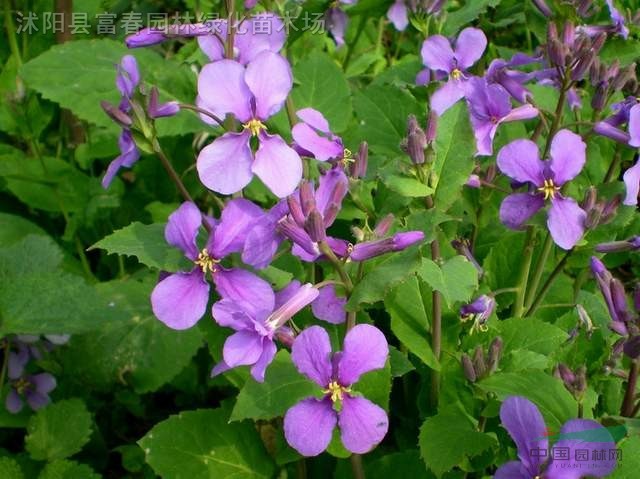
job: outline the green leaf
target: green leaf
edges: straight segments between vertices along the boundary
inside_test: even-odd
[[[638,60],[638,49],[640,48],[638,40],[632,37],[628,39],[615,37],[609,39],[605,44],[599,56],[603,61],[610,62],[617,60],[620,62],[620,66],[624,67]]]
[[[359,137],[367,139],[370,149],[377,154],[397,157],[403,154],[400,149],[400,143],[406,135],[406,122],[409,114],[414,114],[419,118],[424,115],[418,102],[408,91],[389,85],[380,86],[376,85],[355,92],[354,101],[354,108],[359,121]]]
[[[433,193],[433,189],[429,187],[415,178],[405,177],[397,175],[391,175],[384,178],[384,182],[387,187],[403,196],[410,197],[425,197],[430,195]]]
[[[419,268],[421,260],[421,256],[418,248],[410,248],[403,252],[392,254],[375,265],[363,278],[356,286],[346,306],[347,311],[356,311],[361,303],[372,303],[384,298],[388,290],[405,280]]]
[[[371,462],[367,462],[365,468],[367,479],[388,479],[393,477],[402,478],[424,478],[426,473],[425,465],[420,459],[419,451],[415,450],[404,450],[406,451],[387,454]]]
[[[202,344],[202,334],[199,328],[178,331],[170,329],[158,320],[151,311],[149,297],[155,282],[150,280],[141,282],[130,279],[125,281],[115,281],[99,284],[98,290],[105,305],[110,305],[103,313],[104,326],[98,331],[87,335],[75,336],[62,355],[65,371],[84,384],[100,390],[109,390],[115,382],[124,382],[140,393],[154,391],[173,379],[190,361]]]
[[[620,449],[621,456],[618,462],[618,466],[610,476],[607,476],[611,479],[634,479],[638,477],[638,472],[640,469],[640,436],[636,435],[623,440],[618,446],[619,451]]]
[[[414,276],[388,294],[384,301],[385,307],[391,317],[391,329],[398,339],[414,354],[423,362],[433,369],[440,370],[440,365],[432,350],[428,332],[430,327],[427,313],[422,298],[422,294],[419,287],[419,280]]]
[[[474,167],[473,157],[475,150],[475,141],[468,117],[467,108],[464,102],[459,102],[444,113],[438,121],[435,149],[436,156],[433,169],[436,175],[435,194],[434,202],[439,211],[446,212],[461,195],[462,189]]]
[[[495,7],[499,5],[502,0],[466,0],[464,5],[456,11],[447,13],[442,34],[446,36],[454,35],[462,27],[470,24],[482,14],[490,7]]]
[[[363,396],[387,410],[389,410],[389,398],[391,390],[391,368],[388,360],[384,367],[380,369],[368,372],[362,376],[359,380],[353,387],[354,391],[362,394]]]
[[[500,400],[504,400],[507,396],[518,395],[526,397],[537,405],[545,419],[547,426],[558,430],[567,420],[577,417],[577,402],[565,388],[562,381],[542,371],[536,370],[527,370],[516,373],[497,373],[477,383],[478,387],[486,392],[491,392],[496,394]]]
[[[38,479],[100,479],[101,476],[95,473],[89,466],[69,460],[57,460],[47,464],[38,477]]]
[[[7,247],[21,240],[28,235],[38,235],[45,236],[48,234],[45,231],[35,224],[19,216],[5,213],[0,213],[0,247]]]
[[[10,479],[23,479],[24,477],[23,472],[18,462],[13,459],[9,457],[0,457],[0,477]]]
[[[497,444],[495,438],[485,433],[476,431],[472,424],[463,415],[451,414],[439,414],[427,419],[420,429],[419,444],[422,458],[429,469],[433,471],[438,477],[462,462],[466,457],[470,458],[476,456]]]
[[[20,72],[28,86],[39,92],[43,97],[53,101],[72,111],[80,118],[89,122],[117,131],[118,127],[104,112],[100,105],[100,100],[106,100],[114,104],[118,104],[120,95],[115,85],[116,66],[124,55],[133,55],[137,58],[143,82],[155,85],[159,88],[161,101],[176,100],[191,103],[196,95],[195,86],[197,78],[188,66],[162,56],[149,49],[128,50],[123,43],[108,39],[94,39],[82,40],[56,45],[24,65]],[[159,135],[179,135],[203,130],[203,124],[193,112],[183,111],[169,121],[161,119],[157,122]]]
[[[270,419],[281,416],[292,406],[302,399],[313,396],[317,396],[321,391],[320,387],[298,372],[287,351],[281,349],[267,370],[264,383],[259,383],[253,380],[247,381],[238,394],[236,403],[231,414],[230,421],[237,421],[245,419]]]
[[[296,85],[292,92],[292,99],[296,110],[308,107],[318,110],[325,116],[333,132],[341,132],[346,129],[351,118],[352,110],[349,86],[342,70],[327,54],[315,51],[306,58],[295,63],[293,70]]]
[[[180,270],[180,266],[184,256],[181,251],[167,243],[164,237],[165,224],[156,223],[148,225],[135,222],[114,232],[91,246],[89,250],[98,248],[106,250],[110,254],[118,254],[137,257],[138,261],[150,267],[166,271],[173,272]]]
[[[476,268],[467,260],[462,256],[455,256],[449,259],[441,266],[427,258],[422,258],[422,265],[418,272],[419,276],[435,290],[439,291],[443,296],[445,300],[450,307],[457,301],[469,301],[473,292],[477,289],[478,283],[478,273]]]
[[[248,422],[236,423],[228,423],[228,411],[221,409],[203,409],[181,413],[157,424],[139,442],[146,455],[147,462],[157,474],[165,479],[196,478],[271,478],[274,471],[273,461],[268,455],[254,426]]]
[[[401,352],[396,348],[390,345],[389,349],[390,357],[390,363],[391,373],[392,377],[401,377],[410,372],[416,369],[415,368],[405,353]]]
[[[522,349],[548,355],[554,351],[568,338],[568,334],[561,329],[553,325],[534,318],[512,318],[497,322],[497,334],[504,340],[504,351]]]
[[[54,403],[45,408],[38,411],[30,420],[27,428],[28,434],[25,440],[25,448],[34,460],[47,460],[64,459],[80,451],[89,440],[92,427],[92,419],[83,401],[79,399],[69,399]]]

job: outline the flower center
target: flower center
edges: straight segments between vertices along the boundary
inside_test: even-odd
[[[470,329],[470,335],[472,335],[476,332],[486,332],[490,329],[487,324],[489,317],[483,314],[471,314],[461,317],[462,323],[472,320],[473,322]]]
[[[208,251],[205,247],[199,254],[197,259],[193,262],[200,267],[205,275],[209,270],[212,274],[216,272],[216,265],[219,261],[209,255]]]
[[[462,72],[460,69],[456,68],[454,68],[451,72],[450,74],[451,78],[455,80],[459,80],[462,76]]]
[[[332,381],[328,384],[327,389],[321,391],[326,394],[330,394],[331,400],[334,404],[338,401],[343,401],[343,393],[350,393],[351,389],[340,385],[337,381]]]
[[[31,385],[29,381],[24,378],[20,378],[14,383],[14,387],[17,393],[21,395],[24,395],[26,391],[30,389]]]
[[[559,187],[555,186],[553,180],[549,179],[544,181],[543,186],[536,189],[544,194],[544,199],[546,200],[550,198],[553,199],[556,193],[559,189]]]
[[[251,119],[251,120],[244,124],[243,123],[243,127],[246,131],[246,129],[250,130],[252,136],[258,136],[258,135],[262,130],[266,130],[266,127],[260,120],[256,119]]]

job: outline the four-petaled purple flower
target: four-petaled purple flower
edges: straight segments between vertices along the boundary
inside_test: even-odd
[[[482,332],[486,332],[488,329],[487,323],[495,308],[496,304],[495,298],[493,296],[485,295],[481,295],[471,303],[463,305],[460,309],[459,313],[462,321],[464,322],[472,320],[473,324],[471,328],[471,334],[477,331]]]
[[[292,87],[293,80],[289,63],[279,54],[264,50],[245,67],[233,60],[222,60],[206,65],[198,77],[198,105],[222,118],[230,112],[241,122],[244,129],[242,133],[230,132],[226,133],[201,150],[197,160],[197,168],[201,182],[213,191],[224,194],[236,193],[249,184],[255,173],[277,197],[284,197],[293,193],[302,177],[302,161],[296,152],[278,135],[267,134],[264,122],[281,109]],[[250,142],[252,137],[258,137],[259,146],[254,156]]]
[[[234,199],[227,204],[222,213],[220,221],[205,219],[211,230],[206,246],[200,250],[197,245],[197,236],[203,221],[203,216],[195,203],[185,202],[170,216],[165,230],[165,238],[168,243],[181,249],[194,266],[190,272],[179,272],[168,275],[157,284],[151,295],[152,309],[157,318],[171,328],[179,330],[190,328],[204,315],[209,298],[209,284],[206,277],[210,273],[220,296],[241,300],[249,298],[255,294],[265,294],[265,290],[270,288],[259,278],[246,270],[222,268],[220,261],[229,254],[242,251],[246,237],[252,226],[253,221],[263,215],[262,209],[245,199]]]
[[[383,333],[375,327],[367,324],[360,324],[351,329],[345,337],[342,351],[332,354],[329,336],[321,327],[313,326],[303,331],[296,339],[292,347],[292,359],[298,370],[322,388],[323,399],[308,398],[301,401],[286,412],[284,419],[284,431],[287,442],[303,456],[315,456],[324,451],[330,443],[335,426],[339,425],[343,446],[352,453],[366,453],[383,439],[388,429],[388,416],[382,408],[353,391],[352,387],[364,373],[384,367],[389,353],[387,342]]]
[[[251,365],[251,374],[258,382],[263,382],[266,369],[273,359],[277,349],[274,340],[281,331],[287,334],[285,323],[297,313],[317,298],[319,291],[310,284],[301,285],[296,281],[291,282],[286,288],[275,294],[267,282],[261,280],[265,285],[245,300],[237,300],[224,298],[213,305],[212,314],[218,325],[233,328],[236,332],[226,339],[223,350],[223,360],[213,368],[211,375],[215,376],[236,366]]]
[[[21,411],[25,400],[33,410],[37,410],[47,405],[50,401],[48,393],[55,389],[56,385],[56,380],[50,373],[41,373],[33,375],[24,374],[24,368],[29,358],[29,354],[25,350],[21,350],[16,353],[13,352],[9,353],[9,358],[7,372],[9,380],[10,389],[6,398],[5,403],[6,409],[11,413],[16,414]]]
[[[500,208],[500,219],[508,228],[519,229],[534,214],[544,206],[545,200],[550,200],[551,205],[548,212],[547,226],[555,243],[566,251],[573,248],[583,235],[586,214],[574,199],[563,196],[560,192],[561,187],[580,173],[586,161],[586,146],[580,136],[568,130],[560,130],[552,140],[549,161],[541,161],[536,143],[524,139],[512,141],[498,152],[497,163],[500,170],[517,182],[530,184],[535,190],[524,193],[514,193],[504,199]]]
[[[516,444],[519,460],[506,463],[495,472],[494,479],[578,479],[586,477],[607,477],[616,467],[616,460],[611,458],[609,451],[615,449],[615,442],[607,429],[595,421],[587,419],[575,419],[567,421],[562,427],[556,444],[550,449],[548,433],[542,416],[536,405],[526,398],[519,396],[510,396],[505,399],[500,410],[500,416],[502,423]],[[554,452],[553,457],[547,462],[550,450]],[[603,450],[607,453],[603,456],[597,453]]]
[[[329,124],[325,117],[317,110],[310,108],[300,109],[296,114],[302,122],[296,124],[292,129],[292,136],[295,142],[294,146],[301,155],[312,157],[320,161],[325,161],[333,159],[341,159],[350,157],[351,153],[345,149],[341,138],[333,134],[330,130]]]
[[[421,51],[423,62],[427,68],[436,72],[436,78],[446,75],[448,79],[446,83],[435,91],[431,97],[431,107],[439,116],[467,94],[465,86],[468,79],[467,70],[480,59],[487,45],[487,40],[485,35],[481,30],[469,27],[461,31],[456,41],[455,51],[447,38],[441,35],[433,35],[424,41]],[[424,77],[424,71],[419,74],[419,77]]]

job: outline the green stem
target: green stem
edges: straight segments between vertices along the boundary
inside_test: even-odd
[[[369,18],[367,15],[361,14],[359,18],[359,22],[357,26],[357,30],[354,39],[352,43],[348,45],[348,50],[343,63],[343,70],[346,71],[353,54],[355,46],[357,45],[359,39],[363,32],[366,22],[367,18]]]
[[[12,11],[10,3],[10,0],[4,0],[3,3],[4,7],[5,27],[9,44],[10,50],[15,59],[18,69],[22,66],[22,59],[19,47],[17,42],[16,35],[16,29],[13,20]]]
[[[638,360],[632,360],[630,369],[624,398],[620,415],[626,417],[632,417],[634,410],[634,403],[635,399],[638,376],[640,369]]]
[[[620,163],[622,154],[621,145],[617,145],[615,151],[613,158],[603,180],[603,183],[609,183],[613,178],[615,172],[617,168]]]
[[[534,247],[533,248],[534,229],[532,225],[527,228],[527,233],[523,255],[523,260],[517,287],[518,291],[512,311],[512,315],[515,317],[522,317],[524,309],[524,302],[533,253]]]
[[[307,479],[307,469],[306,462],[305,458],[302,458],[297,461],[296,466],[296,475],[297,479]]]
[[[343,264],[335,255],[326,241],[321,241],[319,245],[320,252],[331,262],[334,268],[340,277],[343,283],[348,297],[351,293],[353,289],[353,284],[350,278],[345,269]]]
[[[563,114],[566,95],[571,83],[570,80],[570,71],[567,70],[562,84],[552,123],[548,133],[548,135],[544,153],[542,157],[546,158],[549,152],[552,140],[559,127]]]
[[[9,351],[9,343],[7,339],[3,337],[2,342],[3,360],[0,372],[0,402],[2,399],[2,393],[4,388],[4,384],[6,377],[8,367]]]
[[[538,289],[551,249],[553,245],[553,240],[548,232],[546,237],[531,280],[530,284],[526,293],[525,304],[525,309],[529,308]]]
[[[535,313],[546,294],[557,277],[561,272],[564,266],[573,252],[573,250],[568,250],[565,254],[545,282],[542,288],[533,301],[531,305],[525,314],[525,317],[530,316]]]
[[[235,27],[235,23],[233,17],[235,13],[235,0],[226,0],[226,5],[228,17],[227,26],[228,30],[225,45],[225,57],[228,59],[234,59],[234,45]]]
[[[181,195],[185,201],[193,202],[193,199],[184,185],[180,177],[175,170],[171,164],[171,163],[163,151],[158,141],[156,139],[153,143],[153,148],[155,153],[156,153],[169,176],[176,186]]]
[[[358,454],[352,454],[350,457],[350,461],[353,475],[354,479],[366,479],[366,478],[362,462],[362,457]]]

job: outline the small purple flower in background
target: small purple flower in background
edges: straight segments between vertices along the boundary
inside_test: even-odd
[[[363,261],[391,252],[396,252],[401,251],[415,244],[420,243],[424,240],[424,233],[421,231],[409,231],[407,232],[400,232],[393,235],[391,237],[375,240],[358,243],[353,246],[349,255],[349,258],[354,261]]]
[[[346,297],[337,295],[334,284],[328,284],[320,289],[320,292],[317,298],[312,302],[312,312],[316,318],[333,324],[343,324],[346,320],[346,312],[345,308],[347,301]]]
[[[13,414],[17,414],[22,410],[25,400],[32,410],[37,410],[43,408],[51,401],[48,394],[56,388],[56,380],[50,373],[41,373],[39,374],[13,377],[9,373],[9,379],[10,389],[5,402],[6,409]]]
[[[348,16],[341,8],[341,4],[346,5],[356,4],[357,0],[339,0],[332,3],[332,6],[325,12],[324,19],[327,28],[333,37],[338,47],[344,46],[344,37],[348,23]]]
[[[170,216],[165,230],[165,239],[171,245],[181,249],[194,266],[191,271],[170,274],[158,283],[151,294],[152,309],[157,318],[171,328],[179,330],[191,328],[204,315],[209,298],[209,284],[206,279],[210,273],[221,296],[241,300],[264,291],[263,281],[253,274],[242,270],[226,270],[220,265],[220,261],[229,254],[242,251],[246,237],[254,220],[263,214],[261,209],[246,199],[234,199],[227,204],[223,211],[219,222],[209,221],[211,232],[204,249],[198,250],[196,239],[204,218],[195,203],[185,202]]]
[[[542,416],[536,405],[526,398],[519,396],[509,396],[504,401],[500,410],[501,422],[516,444],[519,460],[506,463],[495,472],[494,479],[578,479],[586,477],[606,477],[616,468],[616,460],[611,458],[608,451],[615,448],[615,442],[607,429],[595,421],[587,419],[575,419],[567,421],[560,430],[559,439],[554,445],[555,450],[568,451],[565,455],[556,455],[545,465],[547,455],[539,452],[549,450],[548,433]],[[608,452],[601,459],[596,460],[596,451],[606,450]],[[578,450],[586,456],[587,460],[581,460]]]
[[[182,37],[188,38],[206,35],[210,35],[212,30],[212,25],[209,23],[198,23],[192,24],[188,23],[169,25],[159,28],[146,27],[137,32],[126,37],[125,42],[128,48],[137,48],[155,45],[170,39]]]
[[[325,117],[317,110],[310,108],[306,108],[297,111],[297,116],[302,122],[295,124],[292,130],[292,136],[295,142],[294,148],[296,148],[301,155],[315,158],[320,161],[325,161],[333,159],[341,159],[350,157],[351,153],[345,149],[341,138],[333,134],[330,130],[329,124]]]
[[[510,194],[504,199],[500,208],[500,220],[509,228],[520,229],[527,220],[543,207],[546,200],[550,200],[551,205],[548,212],[547,226],[555,243],[563,249],[568,250],[574,247],[584,233],[586,214],[574,199],[563,196],[560,192],[560,187],[580,173],[586,161],[586,146],[580,136],[568,130],[562,129],[554,137],[551,144],[550,161],[542,161],[539,156],[538,146],[530,140],[516,140],[503,147],[498,154],[497,165],[501,171],[519,183],[529,184],[535,188],[532,192]]]
[[[167,117],[175,115],[180,111],[180,107],[178,101],[172,101],[164,103],[159,103],[159,93],[157,87],[153,86],[149,94],[148,111],[149,117],[154,119],[162,117]]]
[[[535,118],[538,114],[538,110],[529,104],[512,108],[509,94],[503,87],[497,84],[489,84],[482,78],[474,77],[467,82],[466,92],[466,98],[469,108],[470,117],[476,140],[476,155],[493,155],[493,149],[492,145],[498,126],[502,123]]]
[[[251,374],[258,382],[263,382],[266,369],[273,359],[277,349],[274,340],[286,323],[297,313],[317,298],[319,291],[310,284],[301,285],[295,280],[275,295],[267,282],[253,295],[243,301],[224,298],[213,305],[212,314],[215,320],[220,326],[229,327],[237,331],[224,341],[223,360],[212,369],[212,377],[237,366],[251,365]]]
[[[471,303],[461,307],[459,313],[462,321],[464,322],[472,320],[473,324],[470,331],[470,335],[476,332],[484,332],[488,331],[488,326],[486,325],[495,308],[496,304],[494,297],[487,295],[481,295]]]
[[[608,8],[611,21],[611,25],[585,25],[578,28],[590,36],[594,36],[603,33],[611,33],[616,34],[624,39],[627,39],[629,34],[629,30],[626,24],[625,18],[615,6],[612,0],[605,0]]]
[[[409,24],[408,13],[408,8],[404,0],[395,0],[388,10],[387,15],[388,20],[393,24],[396,30],[400,31],[404,31]]]
[[[364,373],[384,367],[389,353],[387,341],[383,333],[372,325],[360,324],[348,332],[344,340],[343,351],[332,354],[329,336],[321,327],[313,326],[303,331],[296,339],[292,347],[291,357],[299,372],[320,386],[324,395],[322,399],[309,398],[301,401],[286,412],[284,419],[284,431],[287,442],[303,456],[316,456],[327,448],[331,440],[333,431],[337,424],[340,429],[342,442],[345,448],[353,453],[366,453],[383,440],[388,430],[388,417],[383,409],[350,389]]]
[[[422,46],[421,52],[424,65],[429,69],[435,71],[436,78],[440,78],[445,74],[448,78],[447,82],[436,90],[431,97],[431,107],[440,116],[454,104],[465,96],[465,85],[468,79],[467,70],[480,59],[487,45],[487,40],[485,35],[481,30],[469,27],[461,31],[456,41],[455,51],[447,38],[441,35],[434,35],[426,39]],[[425,75],[422,71],[419,76]]]
[[[533,63],[540,63],[541,57],[534,57],[521,53],[517,53],[508,61],[501,59],[496,59],[491,62],[484,77],[489,84],[497,83],[501,86],[517,101],[521,103],[526,103],[531,94],[529,90],[522,85],[530,80],[534,77],[529,73],[525,73],[514,69],[512,67],[529,65]]]
[[[620,281],[613,277],[602,262],[597,257],[591,257],[591,270],[597,282],[602,295],[604,299],[612,321],[609,324],[609,328],[621,336],[628,336],[628,322],[631,317],[628,311],[624,287]]]
[[[202,183],[211,190],[224,194],[236,193],[249,184],[255,173],[277,197],[286,197],[295,190],[302,177],[302,161],[296,152],[278,135],[267,135],[264,122],[281,109],[292,87],[293,80],[289,63],[279,54],[264,50],[245,67],[233,60],[222,60],[206,65],[198,77],[198,105],[222,118],[230,112],[243,124],[244,131],[240,133],[230,132],[226,133],[201,150],[197,160],[197,169]],[[252,137],[259,138],[259,146],[254,155],[250,142]]]
[[[635,236],[626,240],[618,241],[607,242],[596,245],[595,250],[601,253],[613,253],[631,251],[635,251],[640,250],[640,236]]]

